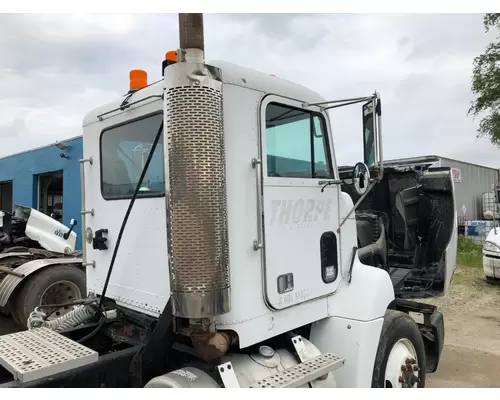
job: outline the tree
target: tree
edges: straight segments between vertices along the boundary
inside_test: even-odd
[[[489,13],[484,16],[483,23],[487,34],[492,29],[498,29],[499,33],[495,42],[489,44],[484,53],[474,59],[473,66],[472,87],[472,91],[477,97],[472,103],[469,112],[475,118],[484,113],[485,115],[480,122],[478,130],[478,137],[488,137],[494,145],[500,147],[500,14],[496,13]]]

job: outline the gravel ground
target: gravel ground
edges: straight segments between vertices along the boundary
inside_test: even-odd
[[[458,267],[452,282],[449,294],[444,298],[431,302],[439,307],[445,318],[445,346],[439,367],[437,372],[428,376],[428,387],[442,388],[449,387],[479,387],[500,388],[500,319],[500,286],[487,284],[481,268],[469,267]]]

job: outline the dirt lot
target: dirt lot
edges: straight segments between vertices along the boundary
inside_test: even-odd
[[[500,376],[499,372],[500,358],[500,285],[491,285],[486,283],[481,267],[458,267],[453,279],[449,294],[445,298],[431,302],[439,306],[445,317],[445,347],[437,373],[428,376],[428,387],[489,387],[500,388]]]
[[[432,302],[439,306],[445,317],[446,334],[445,347],[437,373],[428,376],[427,386],[436,388],[455,387],[500,387],[499,371],[500,359],[500,286],[493,286],[485,283],[481,268],[467,267],[459,267],[454,277],[448,297]],[[14,326],[10,320],[0,317],[0,334],[12,332]]]

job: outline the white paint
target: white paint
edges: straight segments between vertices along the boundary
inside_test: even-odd
[[[322,353],[329,352],[346,359],[345,365],[334,372],[337,387],[344,388],[370,388],[376,354],[383,323],[383,317],[369,321],[358,321],[347,318],[335,317],[331,317],[312,325],[311,335],[310,340],[320,349]]]
[[[319,183],[322,179],[279,178],[267,177],[266,136],[265,122],[266,118],[266,109],[269,103],[277,103],[300,108],[302,103],[275,96],[267,96],[260,107],[261,122],[263,174],[263,190],[265,245],[265,271],[266,299],[273,308],[281,309],[336,292],[341,278],[329,284],[323,283],[321,269],[320,238],[323,233],[329,231],[335,232],[339,225],[338,204],[339,185],[328,186],[322,193]],[[294,291],[279,295],[277,288],[277,277],[287,273],[293,273],[294,281]]]
[[[228,64],[221,64],[223,81],[223,101],[227,180],[229,251],[231,271],[231,311],[215,319],[219,329],[230,329],[238,334],[240,348],[244,348],[313,322],[312,341],[323,352],[329,351],[347,359],[346,365],[338,370],[339,386],[369,387],[384,314],[394,295],[390,278],[386,272],[363,264],[355,257],[352,272],[352,281],[348,282],[353,247],[357,245],[355,217],[351,214],[338,235],[339,257],[339,275],[335,282],[328,284],[322,283],[319,259],[319,236],[326,230],[336,231],[339,224],[353,206],[352,200],[335,185],[329,186],[321,193],[317,180],[264,178],[263,217],[259,214],[256,169],[252,168],[251,159],[262,158],[262,170],[266,167],[265,149],[261,149],[261,136],[262,111],[271,97],[263,100],[266,93],[278,93],[297,100],[278,99],[284,103],[299,105],[303,102],[323,101],[320,95],[293,83]],[[107,295],[122,305],[152,315],[158,315],[166,304],[170,291],[167,255],[165,198],[137,199],[122,240]],[[163,108],[162,102],[150,100],[121,112],[115,112],[98,123],[97,115],[117,107],[118,101],[90,113],[85,117],[84,137],[84,158],[93,157],[93,165],[86,164],[86,209],[95,208],[95,216],[87,215],[87,225],[94,230],[108,228],[108,251],[98,251],[87,245],[87,261],[96,260],[96,268],[87,267],[88,291],[101,292],[119,229],[130,200],[104,201],[100,188],[99,135],[104,128]],[[276,294],[276,276],[293,271],[295,287],[287,299]],[[273,212],[289,201],[296,214],[291,220],[281,219]],[[163,92],[162,85],[158,83],[138,92],[134,100]],[[254,251],[253,246],[263,222],[266,228],[262,250]],[[313,220],[302,223],[309,204],[314,204]],[[333,144],[331,132],[328,126],[328,134]]]
[[[121,241],[106,296],[116,300],[119,305],[154,316],[159,316],[165,306],[170,294],[170,283],[168,270],[165,197],[136,199]],[[163,109],[163,102],[157,101],[132,107],[111,117],[105,117],[103,121],[90,123],[90,117],[86,117],[87,124],[83,132],[83,158],[93,157],[93,165],[85,164],[86,208],[95,210],[94,216],[86,214],[86,226],[91,228],[94,233],[99,229],[108,228],[107,250],[100,251],[93,249],[92,243],[86,246],[86,262],[95,261],[95,268],[87,266],[87,290],[100,294],[104,284],[119,231],[131,199],[115,200],[104,200],[101,191],[100,158],[100,135],[104,129]],[[109,109],[116,108],[113,104]]]
[[[29,212],[29,217],[27,220],[25,232],[26,236],[40,244],[43,249],[63,254],[69,254],[75,251],[77,235],[73,230],[67,239],[63,239],[63,235],[69,231],[69,228],[51,217],[32,208],[17,206],[15,206],[15,212]]]
[[[483,249],[483,271],[486,277],[488,277],[496,279],[500,279],[500,259],[496,257],[500,257],[500,228],[497,228],[495,233],[495,229],[492,229],[489,233],[486,238],[486,242]],[[487,246],[486,243],[490,243],[497,246],[499,250],[498,250],[493,246]]]
[[[458,213],[456,209],[455,210],[453,220],[453,226],[450,240],[445,250],[445,265],[444,288],[440,296],[445,296],[448,292],[451,281],[454,273],[456,269],[457,251],[458,241]],[[452,187],[452,204],[455,205],[456,204],[455,193],[455,184],[453,179],[451,183]]]
[[[401,367],[405,365],[408,358],[413,359],[417,362],[414,364],[418,365],[418,357],[415,349],[411,341],[405,338],[403,338],[396,342],[390,351],[389,354],[386,366],[385,377],[385,382],[390,382],[392,388],[403,388],[402,384],[399,379],[402,375]],[[413,370],[413,374],[418,378],[418,372]]]

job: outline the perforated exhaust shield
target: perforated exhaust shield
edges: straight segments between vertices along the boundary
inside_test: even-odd
[[[187,318],[199,318],[214,317],[230,311],[229,297],[230,284],[229,271],[225,161],[222,107],[222,86],[219,69],[201,64],[181,62],[165,68],[165,124],[166,130],[165,151],[169,163],[165,163],[168,194],[167,199],[170,268],[173,312],[175,316]]]

